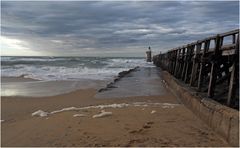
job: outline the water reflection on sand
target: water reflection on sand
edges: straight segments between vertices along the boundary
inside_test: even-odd
[[[105,81],[95,80],[86,80],[86,79],[74,81],[39,81],[21,78],[1,78],[1,96],[26,96],[33,97],[48,96],[52,96],[66,93],[79,89],[95,88],[97,89],[101,87],[105,86],[106,82]]]

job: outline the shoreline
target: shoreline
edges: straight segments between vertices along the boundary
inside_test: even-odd
[[[111,79],[107,80],[84,79],[68,80],[40,80],[31,78],[27,78],[23,77],[26,75],[17,76],[19,77],[5,76],[1,76],[1,97],[29,97],[27,98],[36,97],[43,97],[60,95],[70,93],[75,91],[84,89],[93,88],[98,90],[98,92],[104,91],[111,87],[111,85],[117,81],[118,81],[126,75],[140,67],[138,66],[137,66],[133,68],[129,68],[128,70],[124,70],[120,72],[115,76]],[[32,86],[36,86],[37,83],[50,83],[48,82],[53,83],[62,83],[60,82],[73,83],[69,85],[72,85],[75,82],[80,84],[75,84],[77,88],[72,88],[66,91],[60,90],[62,91],[57,93],[51,94],[45,94],[48,92],[44,92],[45,95],[38,94],[40,93],[36,91],[36,90],[43,89],[47,87],[50,87],[46,84],[45,86],[40,86],[40,88],[36,88],[35,90],[32,90],[28,86],[27,90],[22,90],[22,92],[16,93],[11,93],[15,90],[22,89],[22,85],[18,86],[21,82],[23,84],[36,83]],[[5,85],[9,85],[7,84],[11,84],[10,88],[5,88]],[[34,91],[34,93],[29,94],[28,91]],[[59,85],[53,84],[56,88],[56,86],[60,87]],[[69,84],[61,84],[63,85],[67,85]]]

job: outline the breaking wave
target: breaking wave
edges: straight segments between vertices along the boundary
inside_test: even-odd
[[[154,64],[145,62],[145,58],[108,58],[86,57],[27,57],[1,57],[1,76],[10,77],[17,77],[22,76],[26,78],[31,78],[41,80],[72,80],[83,79],[106,80],[111,79],[115,76],[121,71],[128,70],[137,66],[144,67],[150,67]]]

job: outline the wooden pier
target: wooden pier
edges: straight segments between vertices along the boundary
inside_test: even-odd
[[[154,64],[169,72],[173,76],[197,91],[198,93],[213,99],[221,103],[234,108],[239,108],[239,29],[224,33],[213,36],[182,46],[172,49],[165,53],[153,56],[153,60]]]

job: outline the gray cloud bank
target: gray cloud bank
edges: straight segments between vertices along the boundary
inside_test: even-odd
[[[235,29],[239,27],[239,4],[237,1],[233,2],[165,2],[161,1],[149,2],[84,2],[80,1],[70,2],[13,2],[1,1],[1,24],[2,36],[13,39],[18,39],[27,43],[27,47],[32,51],[36,51],[42,55],[61,56],[144,56],[144,52],[150,45],[155,53],[162,51],[162,52],[180,45],[218,33]]]

